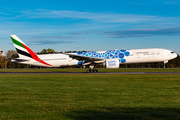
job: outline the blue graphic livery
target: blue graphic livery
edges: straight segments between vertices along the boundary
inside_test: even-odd
[[[85,52],[79,52],[76,54],[89,57],[96,57],[108,59],[115,59],[119,58],[119,62],[124,63],[126,62],[126,59],[124,59],[125,55],[127,58],[130,54],[130,52],[126,50],[109,50],[102,53],[102,52],[99,53],[95,51]]]

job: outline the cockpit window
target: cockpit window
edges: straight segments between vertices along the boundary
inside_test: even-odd
[[[175,52],[171,52],[171,54],[173,53]]]

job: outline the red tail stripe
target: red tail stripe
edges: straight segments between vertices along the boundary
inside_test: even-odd
[[[31,49],[22,43],[22,44],[30,54],[34,60],[35,60],[43,64],[50,66],[53,66],[49,64],[40,59]]]

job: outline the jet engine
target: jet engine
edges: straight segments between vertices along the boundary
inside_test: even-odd
[[[119,68],[119,59],[108,59],[110,60],[106,60],[103,65],[107,68],[110,69],[115,69]]]

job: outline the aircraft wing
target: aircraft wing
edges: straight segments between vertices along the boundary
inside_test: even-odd
[[[79,55],[75,53],[63,53],[70,56],[68,57],[70,57],[77,60],[81,61],[85,60],[86,61],[93,62],[98,61],[102,61],[106,60],[103,58],[95,57],[85,56]]]

